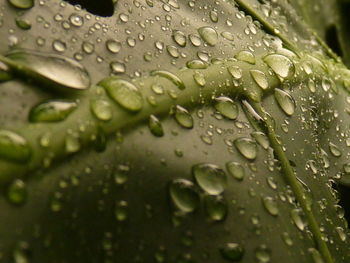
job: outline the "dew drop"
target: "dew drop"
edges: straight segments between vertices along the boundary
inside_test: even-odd
[[[94,51],[95,47],[93,43],[86,41],[85,40],[82,44],[82,50],[87,54],[92,54]]]
[[[184,108],[178,105],[175,108],[174,116],[177,123],[183,127],[188,129],[192,129],[193,127],[193,119],[190,113]]]
[[[31,109],[30,113],[29,114],[29,120],[32,122],[57,122],[65,120],[77,107],[77,103],[73,101],[66,100],[62,100],[58,101],[59,100],[55,101],[50,101],[43,103],[40,104]]]
[[[330,142],[329,145],[329,149],[332,155],[336,157],[340,157],[342,154],[342,153],[339,147],[336,145]]]
[[[306,226],[306,224],[303,218],[302,219],[301,210],[299,209],[293,209],[291,212],[291,217],[293,222],[300,231],[304,231]]]
[[[151,72],[151,76],[158,76],[163,77],[169,80],[174,84],[181,90],[185,89],[185,85],[184,85],[183,81],[174,74],[168,71],[158,70]]]
[[[216,196],[210,196],[210,195],[205,197],[205,208],[207,213],[209,217],[212,221],[222,221],[226,218],[228,210],[227,203],[225,199],[221,196],[220,195]]]
[[[232,161],[233,162],[228,162],[226,165],[227,170],[232,177],[239,181],[241,181],[243,180],[245,176],[245,172],[244,168],[240,163]]]
[[[234,120],[238,117],[239,110],[237,105],[234,101],[227,97],[219,97],[215,99],[215,104],[214,106],[216,110],[220,112],[223,116],[229,119]]]
[[[220,249],[220,252],[223,258],[229,261],[234,262],[240,262],[243,257],[245,252],[244,248],[241,244],[235,243],[226,243],[225,246]]]
[[[274,216],[277,216],[279,212],[276,200],[274,198],[270,197],[263,197],[262,200],[264,207],[268,213]]]
[[[52,44],[53,49],[58,52],[61,53],[65,51],[67,47],[65,42],[64,42],[60,40],[54,40]]]
[[[111,52],[112,53],[116,54],[117,53],[121,50],[121,43],[117,41],[110,39],[106,41],[106,46],[107,50]]]
[[[258,70],[250,70],[250,74],[255,82],[256,82],[258,86],[264,90],[268,89],[269,86],[268,81],[265,74],[262,71]]]
[[[257,147],[256,143],[252,140],[248,138],[239,138],[234,141],[234,144],[237,149],[244,157],[248,159],[253,160],[256,158],[257,154]]]
[[[194,69],[206,69],[208,66],[209,65],[201,60],[196,59],[194,60],[188,61],[186,64],[187,68]]]
[[[223,192],[227,182],[226,180],[227,180],[225,172],[217,166],[216,165],[204,163],[205,164],[198,164],[193,166],[192,169],[192,173],[198,184],[204,191],[210,195],[218,195],[222,193]]]
[[[84,23],[84,18],[81,16],[75,13],[74,13],[70,15],[69,20],[72,25],[76,27],[81,27]]]
[[[256,62],[256,60],[254,54],[249,51],[244,50],[242,51],[241,51],[234,57],[238,60],[249,63],[250,64],[255,64]]]
[[[293,245],[293,241],[290,236],[288,232],[283,232],[282,235],[282,239],[287,246],[291,246]]]
[[[27,20],[17,18],[15,21],[16,21],[16,24],[19,28],[23,30],[27,30],[31,29],[31,23]]]
[[[313,263],[324,263],[324,261],[320,253],[317,249],[313,248],[309,248],[308,251],[310,254],[313,260]]]
[[[149,128],[152,134],[158,137],[162,137],[164,135],[164,131],[162,125],[160,121],[156,116],[152,115],[150,115],[149,120],[149,124],[148,122]]]
[[[34,0],[8,0],[9,3],[13,6],[20,9],[28,9],[33,7],[34,5]]]
[[[270,262],[271,258],[271,250],[264,245],[262,245],[257,248],[256,248],[255,252],[255,256],[259,263],[266,263]]]
[[[115,210],[115,217],[117,221],[121,222],[127,220],[128,216],[128,203],[125,201],[120,201],[116,203]]]
[[[110,121],[113,115],[113,111],[111,105],[107,100],[103,99],[95,99],[91,101],[91,110],[95,117],[100,120],[103,121]]]
[[[186,36],[183,32],[178,30],[174,30],[173,33],[172,37],[173,39],[179,46],[184,47],[186,46],[187,42]]]
[[[141,110],[143,106],[143,101],[142,96],[139,90],[135,85],[128,81],[121,79],[117,77],[110,77],[101,81],[99,84],[100,85],[105,88],[108,94],[114,101],[127,110],[132,112],[136,112]]]
[[[195,189],[194,185],[191,181],[184,179],[176,179],[172,181],[170,185],[169,192],[171,199],[176,208],[177,208],[181,211],[187,213],[193,212],[198,207],[200,199],[198,194]]]
[[[19,162],[23,162],[21,163],[28,161],[31,155],[31,149],[30,149],[27,141],[21,136],[16,133],[13,132],[8,130],[0,129],[0,158],[6,159],[10,161]]]
[[[293,63],[290,59],[283,55],[277,54],[272,54],[265,56],[263,59],[266,64],[282,79],[289,78],[293,77],[295,73],[295,67]]]
[[[237,66],[230,66],[227,68],[229,73],[231,74],[233,78],[238,79],[242,78],[242,72],[241,68],[240,68]]]
[[[74,153],[79,151],[81,146],[80,144],[79,137],[75,135],[71,134],[67,134],[66,138],[65,139],[65,148],[67,153]]]
[[[201,72],[196,72],[195,74],[194,72],[193,78],[197,84],[201,87],[204,87],[206,83],[206,80],[204,74],[200,73]]]
[[[211,27],[207,26],[206,26],[198,29],[198,32],[201,37],[207,44],[211,46],[215,46],[217,44],[218,40],[218,35],[215,29]]]
[[[116,61],[112,61],[110,64],[110,69],[111,67],[112,74],[118,74],[125,73],[126,69],[126,67],[124,63]]]
[[[269,147],[269,141],[266,135],[262,132],[258,131],[255,131],[251,133],[252,136],[266,151]]]
[[[295,110],[295,102],[291,95],[285,91],[280,89],[276,88],[274,94],[274,96],[277,102],[280,107],[286,114],[290,116],[293,115],[293,114]]]
[[[22,204],[26,201],[27,197],[27,191],[25,183],[20,179],[16,179],[10,184],[7,190],[7,197],[10,203],[17,205],[21,205]]]

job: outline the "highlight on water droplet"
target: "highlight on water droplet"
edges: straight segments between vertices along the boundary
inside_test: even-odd
[[[192,169],[192,173],[197,183],[207,194],[212,195],[218,195],[222,193],[226,187],[227,181],[226,175],[224,171],[216,165],[207,163],[202,163],[204,164],[198,164],[193,166]]]
[[[32,108],[29,114],[29,120],[32,122],[57,122],[65,120],[77,107],[78,106],[76,102],[75,101],[67,100],[57,100],[53,101],[50,101],[42,103]]]
[[[1,129],[0,130],[0,158],[16,162],[27,162],[31,156],[31,150],[28,143],[25,138],[24,138],[20,135],[12,131]]]
[[[270,214],[274,216],[277,216],[279,213],[279,211],[276,200],[274,198],[267,196],[262,198],[263,205],[267,212]]]

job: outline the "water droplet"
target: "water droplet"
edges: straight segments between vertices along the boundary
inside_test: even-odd
[[[186,64],[187,67],[191,69],[206,69],[208,66],[209,65],[201,60],[196,59],[194,60],[188,61]]]
[[[74,153],[79,151],[81,146],[80,144],[79,137],[75,135],[71,134],[67,134],[66,138],[65,139],[65,148],[67,153]]]
[[[54,40],[52,44],[53,49],[58,52],[61,53],[65,51],[67,47],[65,42],[64,42],[60,40]]]
[[[205,77],[204,74],[200,73],[201,72],[197,72],[195,73],[194,73],[193,77],[195,81],[200,87],[204,87],[206,83]]]
[[[143,106],[143,101],[142,96],[139,90],[135,85],[128,81],[121,79],[117,77],[110,77],[101,81],[99,84],[100,85],[105,88],[109,96],[116,102],[121,106],[127,110],[134,112],[140,111]]]
[[[210,196],[210,195],[205,197],[205,205],[206,211],[210,219],[214,221],[222,221],[226,218],[228,210],[227,203],[225,199],[221,196]]]
[[[16,24],[19,28],[23,30],[27,30],[31,29],[31,23],[27,20],[22,19],[18,18],[14,21],[16,21]]]
[[[163,86],[162,86],[158,84],[153,84],[151,87],[152,90],[155,94],[160,95],[164,94],[164,90]]]
[[[340,157],[342,154],[342,153],[339,147],[336,145],[330,142],[329,145],[329,149],[332,155],[336,157]]]
[[[214,106],[216,110],[220,112],[223,116],[229,119],[234,120],[238,117],[238,114],[239,112],[237,104],[229,98],[227,97],[217,97],[219,98],[215,98],[215,104]]]
[[[110,69],[111,67],[112,74],[118,74],[125,73],[126,69],[126,67],[124,63],[116,61],[112,61],[110,64]]]
[[[110,104],[107,100],[103,99],[95,99],[91,101],[91,110],[95,117],[100,120],[103,121],[107,121],[111,120],[112,116],[113,116],[113,112],[112,108]]]
[[[232,161],[227,163],[226,166],[227,169],[230,174],[231,175],[236,179],[240,181],[244,179],[245,175],[245,171],[243,166],[240,163]]]
[[[211,46],[215,46],[217,44],[218,40],[218,35],[215,29],[211,27],[207,26],[206,26],[198,29],[198,32],[201,37],[207,44]]]
[[[7,130],[0,129],[0,158],[6,159],[10,161],[20,162],[24,162],[28,161],[31,155],[31,149],[30,149],[27,141],[21,136],[11,131]]]
[[[176,179],[171,182],[169,193],[170,193],[170,196],[173,203],[177,208],[183,212],[187,213],[192,212],[198,207],[200,199],[198,194],[195,189],[194,185],[191,181],[184,179]]]
[[[283,55],[277,54],[272,54],[265,56],[263,59],[264,61],[278,76],[283,79],[293,77],[295,73],[295,67],[293,63],[290,59]]]
[[[218,21],[218,13],[217,12],[212,10],[211,12],[210,10],[210,18],[212,22],[217,23]]]
[[[274,96],[278,104],[285,113],[290,116],[293,115],[293,114],[295,110],[295,102],[291,95],[285,91],[280,89],[276,88],[274,94]]]
[[[34,0],[8,0],[9,3],[13,6],[17,8],[24,9],[28,9],[33,7],[34,5]]]
[[[86,41],[85,40],[82,44],[82,50],[87,54],[92,54],[94,51],[95,47],[93,43]]]
[[[128,203],[125,201],[120,201],[116,203],[115,212],[115,218],[119,221],[121,222],[127,220],[128,216]]]
[[[313,248],[309,248],[308,251],[310,253],[314,263],[324,263],[324,261],[320,253],[317,249]]]
[[[161,123],[159,119],[155,116],[154,115],[150,115],[149,120],[149,128],[152,134],[158,137],[162,137],[164,134],[163,128]]]
[[[70,15],[69,20],[72,25],[76,27],[81,27],[84,23],[84,18],[81,16],[75,13],[74,13]]]
[[[175,111],[174,115],[175,119],[181,126],[185,128],[192,129],[193,127],[193,119],[190,113],[184,108],[178,105],[175,107]]]
[[[50,101],[43,103],[40,104],[31,109],[29,116],[29,120],[32,122],[56,122],[65,120],[77,107],[77,103],[73,101],[66,100],[63,100],[59,101]]]
[[[166,48],[167,51],[169,55],[173,57],[174,58],[178,58],[180,56],[180,52],[179,52],[178,48],[172,45],[168,45]]]
[[[270,262],[271,258],[271,250],[264,245],[262,245],[257,248],[256,248],[255,252],[255,256],[259,263],[266,263]]]
[[[121,50],[121,46],[122,47],[120,42],[110,39],[106,41],[106,46],[107,50],[114,54],[119,52]]]
[[[256,60],[254,54],[249,51],[248,51],[242,50],[244,51],[241,51],[234,57],[238,60],[246,62],[250,64],[255,64],[256,62]]]
[[[179,46],[184,47],[186,46],[187,42],[186,36],[183,32],[178,30],[174,30],[172,35],[173,39]]]
[[[268,81],[265,74],[262,71],[258,70],[250,70],[250,74],[255,82],[259,85],[258,86],[264,90],[268,89],[269,86]]]
[[[255,131],[251,133],[252,137],[262,146],[265,150],[268,149],[269,145],[269,141],[266,135],[262,132],[258,131]]]
[[[234,40],[234,36],[231,32],[225,31],[221,33],[221,36],[227,40],[232,41]]]
[[[163,77],[169,80],[174,84],[181,90],[185,89],[185,86],[182,80],[172,73],[168,71],[158,70],[160,71],[156,70],[158,71],[153,71],[151,72],[151,76],[158,76]]]
[[[239,138],[234,141],[234,144],[238,151],[246,158],[252,160],[256,158],[257,154],[257,147],[256,143],[252,140],[248,138]]]
[[[238,79],[240,79],[242,76],[242,72],[241,68],[240,68],[237,66],[230,66],[227,68],[229,73],[231,74],[233,78]]]
[[[264,207],[271,215],[276,216],[277,216],[279,212],[276,200],[274,198],[270,197],[263,197],[262,200]]]
[[[52,88],[53,86],[62,88],[63,87],[78,90],[82,90],[87,89],[90,85],[90,78],[88,73],[83,66],[74,60],[59,55],[44,53],[33,51],[15,51],[8,54],[7,57],[11,60],[16,61],[16,63],[11,62],[5,63],[14,71],[26,78],[30,77],[42,83],[44,87]],[[26,73],[23,71],[23,67],[27,67]]]
[[[16,179],[10,184],[7,190],[7,197],[8,199],[12,204],[19,205],[23,204],[26,200],[27,196],[27,192],[25,183],[20,179]]]
[[[196,180],[198,184],[204,191],[210,195],[218,195],[222,193],[223,192],[227,182],[225,181],[227,180],[225,172],[217,166],[212,164],[208,164],[206,163],[204,164],[198,164],[193,166],[192,169],[192,173]]]
[[[291,216],[292,220],[297,227],[300,231],[304,231],[304,230],[306,226],[306,224],[303,218],[302,219],[301,210],[299,209],[293,209],[291,212]]]
[[[237,243],[226,243],[224,247],[220,249],[220,252],[223,258],[227,260],[232,262],[236,262],[241,261],[242,257],[243,258],[245,251],[243,246]]]
[[[293,241],[288,233],[289,232],[283,232],[282,234],[282,238],[284,242],[287,246],[291,246],[293,245]]]

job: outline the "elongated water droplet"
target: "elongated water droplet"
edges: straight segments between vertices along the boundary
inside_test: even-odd
[[[256,248],[255,252],[255,256],[259,263],[266,263],[270,262],[271,258],[271,250],[264,245],[262,245],[257,248]]]
[[[65,139],[65,148],[67,153],[74,153],[79,151],[81,146],[80,144],[79,137],[75,135],[71,134],[67,134],[66,138]]]
[[[308,251],[311,255],[313,262],[314,263],[324,263],[324,261],[320,253],[317,249],[313,248],[309,248]]]
[[[283,232],[282,234],[282,238],[284,242],[287,246],[291,246],[293,245],[293,241],[288,233],[289,232]]]
[[[196,59],[194,60],[188,61],[186,64],[187,67],[191,69],[206,69],[208,66],[209,65],[201,60]]]
[[[276,100],[281,109],[288,115],[290,116],[293,115],[293,114],[295,110],[295,102],[291,95],[285,91],[280,89],[276,88],[274,94]]]
[[[164,134],[163,128],[161,123],[159,119],[155,116],[154,115],[150,115],[149,120],[149,128],[152,134],[158,137],[162,137]]]
[[[264,133],[259,131],[256,131],[251,133],[252,137],[262,146],[265,150],[268,149],[269,145],[269,141],[267,137]]]
[[[214,221],[222,221],[226,218],[228,209],[227,203],[225,199],[221,196],[220,195],[218,196],[206,196],[205,199],[205,205],[206,211],[210,219]]]
[[[7,197],[8,199],[12,204],[19,205],[23,204],[26,200],[27,196],[27,191],[25,183],[20,179],[16,179],[10,184],[7,190]]]
[[[194,73],[193,77],[195,81],[200,87],[204,87],[206,83],[206,80],[204,74],[200,73],[201,72],[197,72],[195,73]]]
[[[243,257],[245,252],[244,248],[241,244],[235,243],[226,243],[225,246],[220,249],[220,252],[223,258],[229,261],[234,262],[240,262]]]
[[[177,208],[181,211],[187,213],[192,212],[198,207],[200,199],[198,194],[196,190],[195,189],[194,185],[191,181],[184,179],[176,179],[171,182],[169,192],[172,201],[176,208]]]
[[[17,50],[10,53],[5,57],[9,58],[4,62],[13,70],[18,74],[27,78],[31,78],[43,84],[43,87],[52,88],[50,87],[69,88],[72,90],[82,90],[87,89],[90,85],[90,78],[88,73],[84,67],[79,63],[69,58],[59,55],[26,50],[26,51]]]
[[[91,110],[95,117],[100,120],[103,121],[108,121],[112,119],[113,113],[112,107],[108,101],[104,99],[95,99],[91,101]]]
[[[257,154],[257,147],[256,143],[252,140],[248,138],[239,138],[234,141],[234,144],[238,151],[246,158],[252,160],[256,158]]]
[[[172,37],[173,39],[179,46],[184,47],[185,47],[187,43],[187,39],[185,34],[181,31],[177,30],[174,30],[173,33]]]
[[[0,129],[0,158],[6,159],[10,161],[20,162],[24,162],[28,161],[31,155],[31,150],[29,146],[27,141],[21,136],[16,133],[13,132],[8,130],[4,130]]]
[[[193,166],[192,169],[193,176],[195,177],[196,181],[201,188],[207,193],[210,195],[218,195],[222,193],[223,192],[227,182],[225,181],[227,180],[225,172],[217,166],[213,164],[209,164],[205,163],[206,164],[198,164]]]
[[[248,51],[242,50],[244,51],[241,51],[234,57],[238,60],[246,62],[250,64],[255,64],[256,62],[256,60],[254,54],[249,51]]]
[[[183,127],[189,129],[193,128],[193,119],[190,113],[184,108],[178,105],[175,107],[175,111],[174,116],[176,121]]]
[[[160,71],[156,70],[158,71],[153,71],[151,72],[151,76],[158,76],[166,78],[172,82],[174,84],[181,90],[185,89],[185,86],[182,80],[172,73],[168,71],[158,70]]]
[[[206,26],[198,29],[198,32],[201,37],[207,44],[211,46],[215,46],[217,44],[218,40],[218,36],[217,32],[214,28],[207,26]]]
[[[306,224],[303,218],[302,219],[301,210],[299,209],[293,209],[291,212],[291,217],[293,222],[300,231],[304,231],[306,226]]]
[[[336,157],[340,157],[342,154],[342,153],[339,147],[336,145],[330,142],[329,145],[329,149],[332,155]]]
[[[290,59],[283,55],[277,54],[272,54],[265,56],[263,59],[266,64],[282,79],[289,78],[293,77],[295,73],[295,67],[293,63]]]
[[[106,46],[107,50],[111,52],[112,53],[116,54],[117,53],[121,50],[121,46],[122,47],[120,42],[110,39],[106,41]]]
[[[243,166],[240,163],[232,161],[233,162],[228,162],[226,165],[226,167],[231,176],[232,176],[236,179],[240,181],[244,179],[245,175],[245,171]]]
[[[27,30],[31,29],[31,24],[28,20],[22,19],[17,18],[15,21],[16,21],[16,24],[19,28],[23,30]]]
[[[31,109],[29,116],[29,120],[32,122],[56,122],[65,120],[77,107],[77,103],[73,101],[66,100],[63,100],[59,101],[50,101],[43,103],[40,104]]]
[[[264,90],[268,89],[269,85],[268,81],[265,74],[262,71],[258,70],[250,70],[250,74],[255,82],[256,82],[258,86]]]
[[[236,66],[229,66],[227,69],[230,74],[231,74],[233,78],[238,79],[242,78],[242,71],[240,67]]]
[[[17,8],[24,9],[28,9],[33,7],[34,5],[34,0],[8,0],[9,3],[13,6]]]
[[[271,215],[276,216],[277,216],[279,212],[276,200],[274,198],[270,197],[263,197],[262,200],[264,207]]]
[[[136,112],[141,110],[143,106],[143,99],[141,94],[139,90],[135,85],[128,81],[121,79],[117,77],[110,77],[101,81],[99,84],[100,85],[105,88],[109,96],[122,107],[129,111]]]
[[[219,97],[215,99],[215,104],[214,106],[216,110],[220,112],[223,116],[229,119],[233,120],[237,118],[239,112],[237,104],[234,101],[227,97]]]

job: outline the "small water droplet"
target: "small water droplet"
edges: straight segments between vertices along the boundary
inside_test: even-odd
[[[116,54],[117,53],[121,50],[121,43],[112,39],[110,39],[106,41],[106,46],[107,50],[111,52],[112,53]]]
[[[262,132],[258,131],[255,131],[251,133],[252,136],[266,151],[269,147],[269,141],[266,135]]]
[[[194,185],[191,181],[184,179],[176,179],[171,182],[169,191],[171,199],[176,208],[183,212],[188,213],[192,212],[198,207],[200,199],[198,194],[195,189]]]
[[[179,46],[184,47],[185,47],[187,43],[187,39],[185,34],[181,31],[177,30],[174,30],[172,35],[173,39]]]
[[[186,64],[187,68],[194,69],[206,69],[208,66],[209,65],[201,60],[196,59],[194,60],[188,61]]]
[[[223,258],[229,261],[234,262],[240,262],[243,257],[245,252],[244,248],[241,244],[235,243],[226,243],[225,246],[220,249],[220,252]]]
[[[265,74],[262,71],[258,70],[250,70],[250,74],[255,82],[259,85],[258,86],[264,90],[268,89],[269,85],[268,81]]]
[[[181,90],[185,89],[185,86],[182,80],[172,73],[168,71],[158,70],[151,72],[151,76],[158,76],[163,77],[169,80],[174,84]]]
[[[103,99],[95,99],[91,101],[91,110],[95,117],[100,120],[103,121],[110,121],[113,115],[113,111],[111,105],[107,100]]]
[[[194,73],[193,77],[195,81],[200,87],[204,87],[206,83],[206,80],[204,74],[200,73],[201,72],[197,72],[195,73]]]
[[[70,134],[70,133],[66,135],[65,142],[65,148],[67,153],[74,153],[79,151],[81,146],[80,144],[79,137],[73,134]]]
[[[254,54],[249,51],[244,50],[242,51],[241,51],[234,57],[238,60],[246,62],[250,64],[255,64],[256,62],[256,60]]]
[[[210,195],[218,195],[222,193],[223,192],[227,182],[225,181],[227,180],[225,172],[217,166],[216,165],[204,163],[205,164],[198,164],[193,166],[192,169],[192,173],[196,180],[198,184],[204,191]]]
[[[252,160],[256,158],[257,154],[257,147],[256,143],[252,140],[248,138],[239,138],[234,141],[234,144],[238,151],[246,158]]]
[[[115,218],[120,222],[127,220],[128,216],[128,204],[127,202],[122,200],[122,201],[117,202],[115,208]]]
[[[240,79],[242,76],[242,71],[240,67],[236,66],[230,66],[227,68],[229,73],[231,74],[233,78],[238,79]]]
[[[18,134],[11,131],[7,130],[0,129],[0,158],[6,159],[10,161],[20,162],[24,162],[28,161],[31,155],[31,150],[27,141],[23,137]]]
[[[264,245],[262,245],[257,248],[256,248],[255,252],[255,256],[259,263],[266,263],[270,262],[271,258],[271,250]]]
[[[184,108],[178,105],[175,108],[174,116],[177,123],[181,125],[183,127],[188,129],[192,129],[193,127],[193,119],[190,113]]]
[[[304,231],[306,226],[306,224],[303,218],[302,219],[301,210],[299,209],[293,209],[291,212],[291,217],[293,222],[297,227],[300,231]]]
[[[313,248],[309,248],[308,251],[310,253],[313,260],[313,263],[324,263],[324,261],[320,253],[317,249]]]
[[[164,135],[164,131],[162,125],[160,121],[156,116],[152,115],[150,115],[149,120],[149,124],[148,122],[149,128],[152,134],[158,137],[162,137]]]
[[[223,116],[229,119],[234,120],[238,117],[238,114],[239,112],[237,104],[229,98],[227,97],[217,97],[219,98],[215,98],[215,104],[214,106],[216,110],[220,112]]]
[[[100,81],[99,85],[105,88],[109,96],[116,102],[121,106],[127,110],[134,112],[140,111],[143,106],[143,101],[142,96],[139,90],[135,85],[128,81],[121,79],[117,77],[110,77]]]
[[[7,197],[8,199],[12,204],[19,205],[23,204],[26,201],[27,197],[27,191],[25,183],[20,179],[16,179],[10,184],[7,190]]]
[[[226,200],[221,196],[220,195],[216,196],[210,196],[210,195],[205,197],[205,205],[206,211],[210,219],[214,221],[222,221],[226,218],[228,210],[228,208]]]
[[[282,239],[287,246],[291,246],[293,245],[293,241],[290,236],[288,232],[283,232],[282,235]]]
[[[62,100],[58,101],[59,100],[55,101],[50,101],[43,103],[40,104],[31,109],[30,113],[29,114],[29,120],[32,122],[57,122],[65,120],[77,107],[77,103],[73,101],[66,100]]]
[[[27,30],[31,29],[31,23],[27,20],[18,18],[14,21],[16,21],[16,25],[21,29],[23,30]]]
[[[110,69],[111,67],[112,74],[118,74],[125,73],[126,69],[126,67],[124,63],[123,62],[113,61],[110,64]]]
[[[81,16],[75,13],[74,13],[70,15],[69,20],[72,25],[76,27],[81,27],[84,23],[84,18]]]
[[[227,163],[226,166],[227,169],[230,174],[231,175],[236,179],[240,181],[244,179],[245,175],[245,171],[243,166],[240,163],[232,161]]]
[[[276,200],[274,198],[270,197],[266,196],[268,197],[263,197],[262,200],[264,207],[271,215],[276,216],[280,213],[279,212]]]
[[[280,107],[286,114],[290,116],[293,115],[293,114],[295,110],[295,102],[291,95],[285,91],[280,89],[276,88],[274,94],[274,96]]]
[[[218,35],[215,29],[211,27],[207,26],[205,26],[198,29],[198,32],[201,37],[207,44],[211,46],[215,46],[217,44],[218,40]]]
[[[336,157],[340,157],[342,154],[342,153],[339,147],[336,145],[330,142],[329,145],[329,149],[332,155]]]
[[[94,51],[95,47],[93,43],[86,41],[85,40],[82,44],[82,50],[87,54],[92,54]]]
[[[293,77],[295,73],[295,67],[293,63],[290,59],[283,55],[277,54],[272,54],[265,56],[263,59],[266,64],[282,79],[289,78]]]

